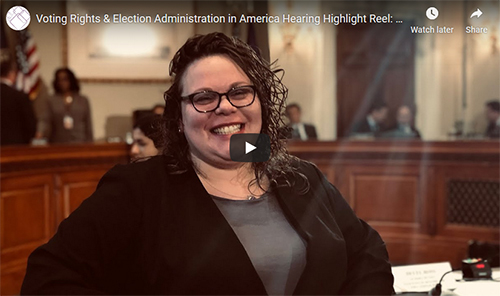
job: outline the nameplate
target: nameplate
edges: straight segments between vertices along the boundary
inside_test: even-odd
[[[415,265],[411,265],[392,267],[392,271],[394,278],[394,288],[396,293],[411,292],[428,292],[438,283],[444,273],[452,270],[451,266],[449,262],[443,262],[439,263],[423,264]]]

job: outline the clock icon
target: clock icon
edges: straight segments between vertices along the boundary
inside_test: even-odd
[[[439,13],[438,9],[434,7],[429,7],[426,11],[426,15],[429,20],[434,20],[438,17]]]

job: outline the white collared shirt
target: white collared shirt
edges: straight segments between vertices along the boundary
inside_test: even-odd
[[[293,129],[297,131],[299,135],[301,140],[306,141],[304,140],[308,140],[308,138],[307,134],[305,130],[305,127],[303,123],[295,123],[297,124],[293,124]]]
[[[368,114],[367,119],[367,120],[370,126],[371,131],[374,132],[378,131],[379,128],[377,123],[370,114],[369,116]]]
[[[403,133],[408,134],[412,134],[413,132],[411,126],[407,124],[399,124],[399,128]]]

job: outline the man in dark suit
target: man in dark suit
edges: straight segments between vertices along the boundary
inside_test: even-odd
[[[485,133],[485,136],[489,138],[500,138],[500,102],[497,100],[492,100],[486,103],[486,114],[488,121],[488,125],[487,129]]]
[[[36,131],[36,120],[30,99],[26,94],[16,90],[13,86],[16,76],[16,70],[11,60],[6,60],[1,62],[0,76],[1,80],[0,95],[1,124],[0,145],[10,145],[29,144],[34,136]]]
[[[354,124],[349,134],[350,136],[363,135],[375,135],[379,133],[382,129],[381,125],[387,117],[388,109],[387,105],[383,102],[377,102],[370,107],[369,112],[365,119]]]
[[[381,137],[396,138],[405,138],[412,139],[410,138],[420,139],[421,137],[419,131],[414,127],[413,122],[413,113],[408,106],[404,105],[398,108],[397,117],[397,126],[387,132],[381,134]]]
[[[288,138],[290,138],[304,141],[309,140],[317,140],[317,134],[314,125],[301,122],[301,109],[298,104],[292,103],[286,107],[286,114],[290,122],[289,126],[291,129],[291,136],[289,133]]]

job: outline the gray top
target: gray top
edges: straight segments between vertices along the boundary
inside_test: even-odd
[[[66,103],[65,98],[61,95],[57,94],[49,98],[48,103],[48,112],[42,116],[42,121],[44,122],[44,126],[50,128],[50,137],[49,141],[52,143],[60,143],[93,142],[93,134],[91,116],[90,105],[87,98],[78,94],[71,96],[72,99],[70,103]]]
[[[258,199],[250,200],[233,200],[212,196],[213,199],[241,242],[261,279],[269,295],[289,295],[293,293],[306,264],[306,247],[304,242],[285,217],[274,194],[267,193]]]

